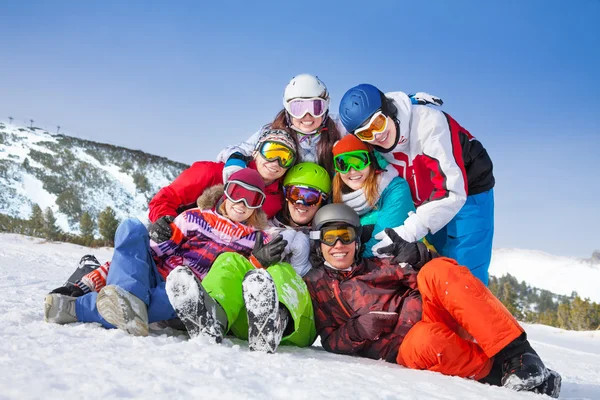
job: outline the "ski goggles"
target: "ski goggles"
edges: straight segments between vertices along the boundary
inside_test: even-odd
[[[237,180],[231,180],[225,186],[225,196],[234,203],[243,202],[247,208],[254,209],[260,208],[264,203],[266,196],[260,189]]]
[[[310,231],[310,239],[318,240],[322,243],[328,246],[334,246],[339,239],[345,245],[355,242],[357,238],[357,233],[354,227],[346,225],[333,225],[331,226],[327,226],[322,228],[318,231]]]
[[[351,167],[358,171],[364,170],[371,163],[370,156],[368,151],[362,150],[357,150],[339,154],[334,157],[334,166],[336,171],[344,174],[349,172]]]
[[[279,142],[269,141],[264,141],[260,146],[258,150],[262,157],[268,161],[273,161],[277,160],[279,164],[282,168],[290,168],[294,163],[296,158],[296,154],[294,150],[283,144]]]
[[[320,190],[304,186],[290,185],[286,185],[284,188],[284,195],[287,201],[296,204],[302,204],[306,206],[314,206],[319,204],[328,197],[327,195],[320,191]]]
[[[363,141],[369,142],[375,140],[375,135],[381,133],[385,131],[387,127],[388,121],[387,117],[380,111],[373,114],[369,121],[365,126],[357,128],[353,133],[356,136]]]
[[[288,113],[293,117],[299,119],[303,117],[308,113],[317,118],[323,116],[327,112],[328,108],[328,101],[321,98],[310,98],[308,99],[298,98],[285,103],[285,108]]]

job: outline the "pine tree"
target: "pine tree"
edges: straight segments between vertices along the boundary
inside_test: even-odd
[[[95,223],[90,214],[86,210],[82,215],[80,219],[80,232],[85,244],[88,245],[93,241],[94,237]]]
[[[557,319],[558,327],[562,328],[563,329],[571,329],[570,318],[570,305],[568,301],[562,303],[558,306],[557,315]]]
[[[116,219],[116,215],[114,211],[111,207],[108,207],[99,214],[98,219],[98,226],[100,235],[102,236],[107,244],[112,246],[114,243],[114,238],[116,230],[120,222]]]
[[[43,237],[44,233],[45,219],[42,210],[38,204],[34,203],[32,206],[32,211],[31,216],[29,220],[29,234],[32,236]]]
[[[590,303],[588,299],[583,300],[578,296],[576,296],[571,305],[570,312],[570,321],[571,329],[578,330],[588,330],[592,328],[591,323],[591,311],[592,311]]]
[[[44,213],[44,228],[43,230],[45,239],[54,240],[58,239],[60,232],[60,230],[56,224],[56,219],[51,208],[47,207]]]
[[[502,287],[502,298],[501,300],[508,310],[514,317],[518,319],[522,319],[523,315],[519,309],[517,299],[517,295],[510,282],[506,281]]]

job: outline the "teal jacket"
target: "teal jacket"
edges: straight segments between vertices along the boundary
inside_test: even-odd
[[[365,258],[374,257],[371,249],[378,241],[373,237],[386,228],[394,228],[402,225],[407,217],[410,211],[415,211],[415,208],[408,183],[402,177],[395,177],[383,191],[378,202],[373,210],[360,217],[361,225],[375,224],[372,236],[366,243],[362,255]]]

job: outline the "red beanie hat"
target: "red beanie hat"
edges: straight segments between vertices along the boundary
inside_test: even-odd
[[[340,154],[349,152],[353,151],[362,150],[370,152],[368,144],[362,141],[352,134],[348,134],[340,140],[335,143],[332,150],[334,157]]]
[[[244,168],[232,174],[228,180],[228,182],[235,181],[242,182],[248,185],[256,188],[264,194],[265,192],[265,184],[263,179],[257,170],[249,168]]]

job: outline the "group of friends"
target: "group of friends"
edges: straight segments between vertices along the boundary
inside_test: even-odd
[[[446,113],[437,108],[443,101],[426,93],[382,92],[371,84],[356,85],[342,96],[337,119],[330,115],[330,95],[324,83],[315,76],[304,74],[294,77],[285,88],[282,111],[245,142],[221,150],[216,161],[197,161],[153,197],[149,204],[149,227],[136,219],[127,219],[117,227],[113,259],[103,264],[87,254],[76,271],[65,284],[45,297],[45,320],[52,323],[94,322],[138,336],[148,336],[149,324],[186,330],[190,337],[207,336],[220,343],[227,334],[248,341],[250,350],[274,353],[280,345],[311,346],[318,336],[325,351],[384,360],[414,369],[429,370],[514,389],[559,397],[561,375],[547,368],[529,342],[523,328],[487,288],[494,224],[493,165],[483,145]]]

